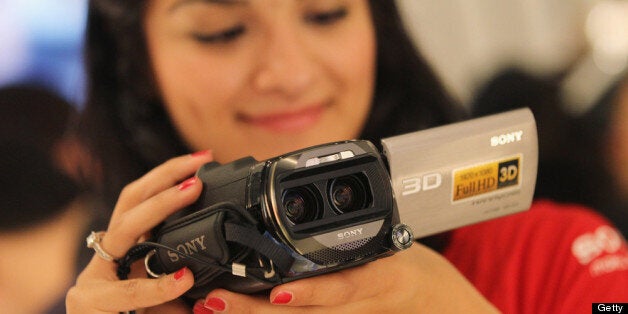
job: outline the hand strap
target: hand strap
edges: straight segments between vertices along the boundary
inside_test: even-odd
[[[184,266],[191,268],[211,269],[216,273],[230,273],[236,276],[246,277],[274,285],[281,283],[283,279],[281,275],[289,272],[295,260],[288,249],[276,240],[267,232],[262,234],[256,226],[255,220],[242,208],[232,203],[220,203],[178,219],[157,231],[156,240],[139,243],[130,249],[125,256],[117,260],[118,266],[117,275],[121,280],[127,279],[131,269],[131,264],[142,258],[146,258],[145,264],[149,274],[155,273],[150,269],[149,264],[154,265],[161,272],[169,272],[176,268],[179,269],[182,264],[170,265],[168,259],[161,258],[149,263],[149,258],[157,253],[146,256],[152,251],[178,255],[181,260],[185,260]],[[173,236],[184,236],[190,233],[191,228],[200,228],[206,231],[204,247],[215,248],[219,251],[216,256],[209,256],[205,254],[189,254],[173,248],[173,244],[168,245],[161,243],[165,234],[171,241]],[[260,256],[264,256],[270,261],[270,265],[246,265],[238,263],[236,258],[241,252],[230,254],[228,243],[239,244],[239,248],[248,255],[254,252],[253,259],[247,260],[260,260]],[[279,274],[274,273],[274,266],[279,270]],[[234,217],[243,217],[235,220]]]

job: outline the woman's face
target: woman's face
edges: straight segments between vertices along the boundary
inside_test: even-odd
[[[212,149],[216,160],[226,162],[249,155],[261,160],[300,148],[332,141],[357,138],[370,110],[375,74],[375,36],[367,0],[151,0],[146,11],[145,26],[148,48],[157,84],[161,92],[166,108],[179,132],[193,150]]]

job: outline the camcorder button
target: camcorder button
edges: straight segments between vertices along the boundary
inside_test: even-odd
[[[392,227],[391,237],[393,245],[393,249],[400,250],[398,251],[404,250],[408,248],[413,244],[414,240],[413,232],[410,227],[404,224],[398,224]]]

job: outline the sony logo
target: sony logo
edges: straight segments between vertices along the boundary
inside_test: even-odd
[[[198,237],[186,242],[177,245],[175,248],[177,251],[187,255],[193,255],[201,250],[205,250],[208,248],[204,244],[205,235],[201,235],[203,236]],[[175,252],[169,251],[168,250],[167,254],[172,262],[176,262],[180,260],[180,259],[184,257]]]
[[[337,236],[338,240],[342,240],[354,237],[359,236],[363,234],[363,228],[358,228],[356,229],[355,229],[338,233],[337,232]]]
[[[515,142],[518,142],[522,140],[523,131],[519,129],[519,131],[512,132],[499,135],[495,136],[492,136],[490,140],[491,146],[494,147],[504,145]]]

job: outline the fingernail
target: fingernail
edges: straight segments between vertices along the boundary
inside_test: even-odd
[[[212,314],[214,313],[212,310],[205,307],[203,301],[200,301],[196,302],[193,308],[193,313],[196,314]]]
[[[174,274],[174,279],[177,280],[181,279],[184,275],[186,272],[186,268],[183,268],[179,270]]]
[[[207,308],[214,311],[218,311],[220,312],[225,310],[226,306],[226,305],[225,301],[220,298],[215,297],[211,297],[207,299],[206,298],[204,305]]]
[[[291,292],[283,291],[277,294],[271,302],[273,304],[285,304],[289,303],[292,299],[293,296]]]
[[[209,150],[201,150],[203,151],[198,151],[191,154],[189,154],[193,157],[199,157],[204,156],[210,154],[211,151]]]
[[[181,191],[185,190],[196,183],[197,179],[197,177],[193,177],[186,180],[180,184],[179,185],[177,188]]]

